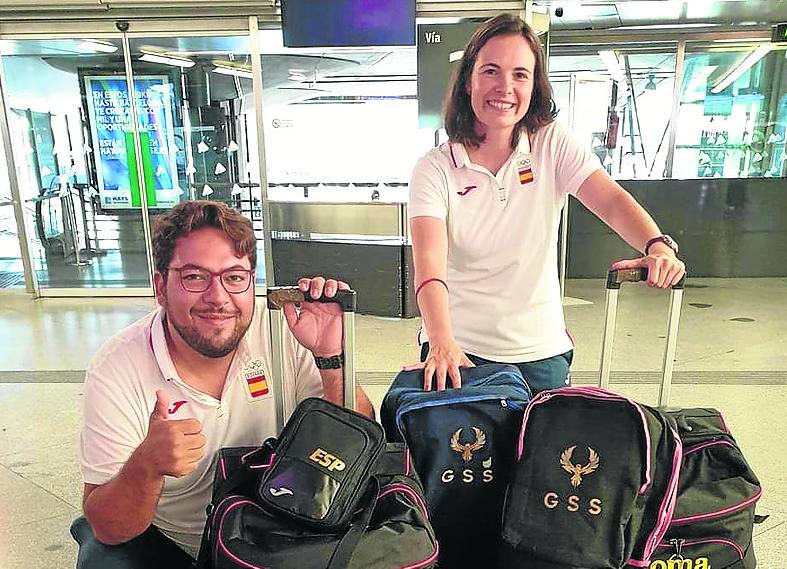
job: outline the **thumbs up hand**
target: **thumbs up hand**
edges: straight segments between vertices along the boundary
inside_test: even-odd
[[[177,477],[183,477],[193,472],[204,455],[205,437],[202,433],[202,424],[194,418],[175,420],[169,418],[169,400],[164,390],[157,390],[156,395],[157,399],[150,417],[147,435],[141,444],[139,450],[154,472],[161,476],[167,475]]]

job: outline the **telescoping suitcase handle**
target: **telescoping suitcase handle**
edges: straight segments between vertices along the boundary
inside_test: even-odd
[[[313,302],[336,303],[341,307],[343,314],[343,351],[344,355],[343,378],[344,406],[352,410],[356,409],[355,344],[355,326],[356,294],[355,290],[337,290],[335,296],[329,298],[324,296],[314,300],[296,286],[279,286],[267,288],[267,305],[270,312],[270,320],[273,368],[271,371],[276,410],[277,432],[281,432],[286,419],[294,409],[285,409],[286,403],[283,390],[284,328],[286,324],[282,309],[287,302]]]
[[[628,282],[641,282],[647,280],[648,272],[646,268],[610,270],[607,277],[606,290],[606,312],[601,352],[600,372],[598,386],[604,388],[608,388],[615,327],[617,311],[618,293],[622,284]],[[685,278],[685,274],[678,283],[671,287],[669,311],[667,323],[667,334],[659,396],[659,406],[667,406],[669,401],[677,342],[678,327],[680,316]]]

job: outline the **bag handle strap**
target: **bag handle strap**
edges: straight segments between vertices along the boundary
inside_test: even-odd
[[[355,551],[360,540],[368,528],[373,514],[376,507],[380,491],[380,483],[376,476],[371,478],[366,493],[370,495],[368,504],[357,520],[353,522],[348,530],[342,538],[336,548],[326,568],[327,569],[346,569],[349,565],[352,556]]]
[[[207,518],[210,519],[218,500],[232,493],[240,487],[259,476],[258,468],[262,468],[268,465],[251,465],[246,463],[246,458],[259,452],[270,453],[269,463],[276,457],[272,449],[275,447],[275,439],[267,439],[262,446],[241,458],[240,464],[235,467],[223,481],[218,484],[214,492],[210,503],[207,508]],[[209,541],[209,524],[206,524],[202,537],[198,555],[195,565],[195,569],[210,569],[212,565],[210,560]]]

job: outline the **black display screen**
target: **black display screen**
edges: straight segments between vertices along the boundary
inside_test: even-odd
[[[398,46],[415,45],[415,0],[282,0],[282,17],[283,39],[285,47],[331,47],[354,46]]]

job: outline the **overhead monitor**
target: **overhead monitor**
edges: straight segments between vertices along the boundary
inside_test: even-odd
[[[282,0],[282,19],[283,39],[285,47],[334,47],[357,46],[415,46],[415,0]]]

